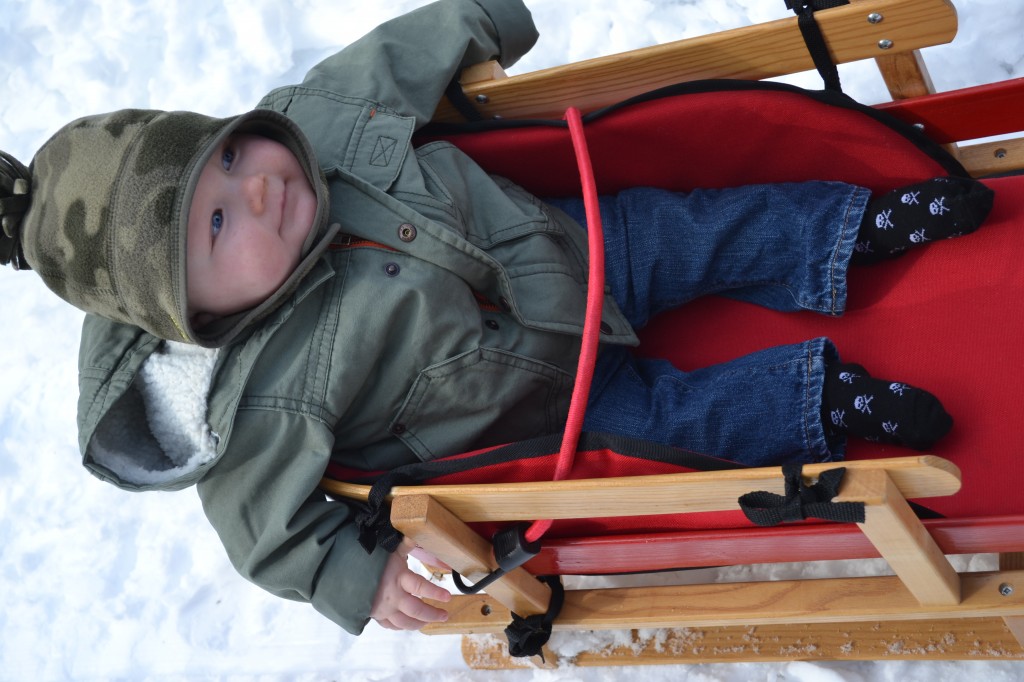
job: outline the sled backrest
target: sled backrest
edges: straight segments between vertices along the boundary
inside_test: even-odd
[[[497,64],[490,63],[467,69],[460,80],[464,93],[484,118],[560,118],[570,105],[586,113],[665,86],[688,81],[719,78],[759,80],[810,70],[815,66],[794,17],[663,44],[505,78]],[[853,0],[850,4],[814,13],[835,64],[876,58],[891,93],[897,98],[931,93],[930,81],[917,49],[950,42],[957,32],[957,12],[948,0]],[[440,122],[459,122],[465,120],[448,101],[442,101],[433,120]]]

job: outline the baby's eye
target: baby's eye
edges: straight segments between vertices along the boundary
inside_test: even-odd
[[[211,234],[213,238],[217,237],[223,225],[224,220],[222,211],[219,209],[214,211],[211,217]]]
[[[225,171],[229,171],[233,163],[235,156],[235,151],[231,148],[225,148],[222,153],[222,158],[221,160],[222,166]]]

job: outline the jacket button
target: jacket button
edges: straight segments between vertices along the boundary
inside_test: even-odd
[[[409,223],[404,223],[399,226],[398,233],[399,238],[404,242],[411,242],[416,238],[417,232],[416,227]]]
[[[505,312],[509,312],[512,310],[511,305],[507,298],[503,296],[501,296],[498,301],[499,305]]]
[[[601,322],[600,329],[601,333],[606,334],[611,334],[613,330],[610,324],[606,322]]]
[[[492,330],[498,330],[500,325],[497,321],[488,319],[485,323],[485,326]]]
[[[384,271],[389,277],[393,277],[399,274],[400,270],[400,266],[397,264],[392,262],[388,263],[384,267]]]
[[[397,436],[406,433],[406,425],[399,423],[392,425],[390,430],[392,434]]]

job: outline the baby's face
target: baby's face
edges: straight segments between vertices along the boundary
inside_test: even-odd
[[[299,162],[287,147],[271,139],[256,135],[233,135],[215,151],[202,170],[189,211],[187,243],[187,280],[189,312],[193,318],[228,315],[257,305],[279,288],[298,264],[304,242],[313,224],[317,207],[316,196]]]

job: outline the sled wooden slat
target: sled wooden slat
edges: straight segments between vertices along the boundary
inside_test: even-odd
[[[1024,137],[959,147],[959,157],[962,164],[976,177],[1013,172],[1024,168]]]
[[[485,118],[499,116],[506,118],[560,118],[570,105],[587,112],[660,87],[680,82],[708,78],[726,78],[758,80],[815,68],[798,28],[796,17],[749,26],[496,80],[466,83],[463,90]],[[957,29],[957,13],[948,0],[867,0],[815,13],[836,64],[883,56],[952,41]],[[447,101],[443,101],[434,115],[434,121],[456,122],[464,120]],[[871,13],[881,14],[883,21],[873,24],[866,19]],[[879,41],[891,41],[891,48],[882,49]]]
[[[999,618],[956,618],[935,620],[887,622],[838,623],[825,627],[803,624],[668,629],[654,637],[641,638],[634,629],[630,645],[581,652],[569,660],[556,661],[550,651],[546,652],[544,665],[537,659],[511,658],[502,639],[488,635],[463,637],[462,649],[464,659],[473,669],[498,670],[572,665],[577,667],[787,661],[796,659],[809,660],[1024,660],[1024,650]]]
[[[948,618],[1018,617],[1024,615],[1024,589],[1005,595],[999,590],[1002,585],[1024,585],[1024,570],[962,574],[963,600],[957,605],[922,605],[898,577],[894,576],[600,589],[567,591],[562,611],[553,626],[555,630],[585,630],[787,624],[930,620]],[[449,621],[429,625],[423,632],[431,634],[477,633],[501,633],[511,619],[511,614],[497,601],[484,595],[456,596],[447,606]]]
[[[922,56],[918,50],[914,51],[876,58],[876,63],[890,93],[894,100],[899,100],[929,95],[935,92],[933,84]]]
[[[922,605],[954,605],[959,603],[961,595],[960,577],[933,540],[884,470],[851,470],[844,479],[837,501],[856,501],[865,503],[865,522],[858,524],[864,533]]]
[[[1021,570],[1024,569],[1024,552],[1009,552],[999,554],[999,569],[1005,571]],[[1008,630],[1015,638],[1018,643],[1024,646],[1024,617],[1005,617],[1004,623]]]
[[[738,509],[738,497],[749,492],[762,490],[784,495],[785,489],[781,467],[616,478],[545,482],[431,486],[400,486],[393,489],[391,499],[407,495],[429,495],[464,522],[533,520],[539,518],[561,519],[586,517],[609,517],[684,513]],[[828,469],[842,467],[849,469],[885,469],[906,498],[920,498],[951,495],[960,488],[959,470],[949,461],[933,456],[910,457],[811,465],[804,466],[804,477],[811,479]],[[365,500],[369,488],[324,479],[321,486],[330,493]]]

